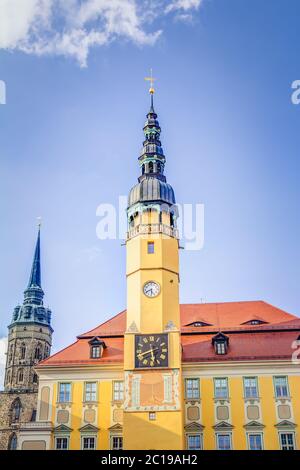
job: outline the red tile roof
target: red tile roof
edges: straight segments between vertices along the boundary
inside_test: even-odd
[[[291,347],[293,341],[297,339],[300,333],[300,318],[299,318],[262,301],[214,303],[202,304],[184,304],[180,306],[181,324],[181,340],[183,348],[183,362],[190,362],[242,360],[255,360],[290,359],[293,351]],[[77,341],[59,352],[41,362],[38,366],[74,366],[82,364],[106,364],[123,362],[123,337],[126,325],[126,311],[122,311],[111,319],[91,330],[77,337]],[[229,338],[229,346],[228,353],[220,358],[215,352],[211,341],[213,336],[220,331],[226,333]],[[89,341],[94,335],[103,338],[107,347],[100,359],[91,359]],[[254,319],[258,319],[265,322],[265,324],[257,325],[244,324]],[[196,322],[203,322],[212,326],[196,327],[187,325]]]

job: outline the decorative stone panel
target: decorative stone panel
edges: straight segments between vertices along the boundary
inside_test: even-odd
[[[252,421],[254,420],[258,420],[260,417],[259,407],[255,405],[250,405],[248,406],[247,407],[247,418]]]
[[[217,419],[221,421],[227,421],[229,418],[229,410],[228,406],[218,406],[217,405],[216,410]]]

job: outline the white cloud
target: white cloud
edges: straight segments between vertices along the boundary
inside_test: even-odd
[[[6,336],[2,338],[0,338],[0,390],[2,390],[4,385],[5,366],[6,362],[7,341],[7,340]]]
[[[180,10],[186,12],[197,9],[202,0],[109,0],[0,0],[0,49],[17,50],[38,55],[61,55],[74,57],[82,67],[86,66],[90,48],[96,46],[102,46],[119,38],[128,40],[138,45],[153,45],[162,33],[160,29],[154,28],[152,32],[147,32],[150,23],[163,12],[168,13]],[[158,4],[164,8],[157,8]]]
[[[190,10],[197,10],[202,2],[202,0],[173,0],[167,5],[165,9],[166,13],[170,13],[169,12],[181,10],[186,12]]]

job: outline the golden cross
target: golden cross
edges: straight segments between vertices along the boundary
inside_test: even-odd
[[[150,70],[150,77],[145,77],[145,80],[150,82],[150,87],[149,92],[150,94],[154,94],[154,81],[157,79],[153,77],[152,72],[152,67]]]

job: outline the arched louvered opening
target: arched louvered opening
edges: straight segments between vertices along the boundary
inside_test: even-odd
[[[15,433],[14,433],[10,435],[8,445],[8,450],[16,450],[17,448],[17,437]]]

